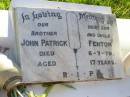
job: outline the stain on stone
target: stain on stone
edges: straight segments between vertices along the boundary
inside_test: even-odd
[[[97,76],[98,79],[103,79],[104,77],[103,76],[103,72],[102,74],[100,70],[97,70],[97,74],[96,72]]]

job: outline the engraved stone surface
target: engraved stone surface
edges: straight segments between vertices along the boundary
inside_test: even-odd
[[[15,8],[16,30],[16,35],[19,60],[22,68],[23,76],[23,81],[27,83],[42,82],[46,82],[69,81],[80,81],[93,80],[110,79],[121,78],[123,71],[119,57],[119,51],[118,38],[116,22],[116,18],[114,15],[108,14],[92,13],[84,11],[71,11],[59,9],[37,8]]]

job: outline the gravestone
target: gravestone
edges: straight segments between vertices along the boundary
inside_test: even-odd
[[[1,21],[0,26],[1,27],[1,31],[0,31],[0,53],[4,53],[7,54],[8,51],[9,49],[9,47],[10,46],[8,42],[8,37],[10,37],[8,36],[8,28],[7,25],[8,25],[8,14],[7,11],[4,10],[0,10],[0,18],[5,21]],[[2,16],[4,15],[5,17]],[[5,19],[5,20],[4,20]]]
[[[1,29],[0,34],[0,53],[2,53],[6,55],[11,59],[14,61],[12,62],[16,62],[16,56],[15,58],[16,54],[16,49],[15,51],[16,48],[15,37],[14,33],[15,34],[12,28],[11,21],[11,19],[8,14],[9,12],[6,10],[0,10],[0,18],[1,20],[0,25]]]
[[[25,83],[50,82],[78,81],[112,79],[122,78],[123,74],[123,69],[120,60],[117,30],[116,22],[116,18],[114,15],[110,14],[97,13],[89,12],[85,10],[66,10],[59,7],[57,8],[50,8],[46,6],[43,8],[29,8],[23,7],[15,8],[14,17],[15,15],[15,23],[17,46],[18,52],[19,62],[22,68],[23,76],[23,80]]]

